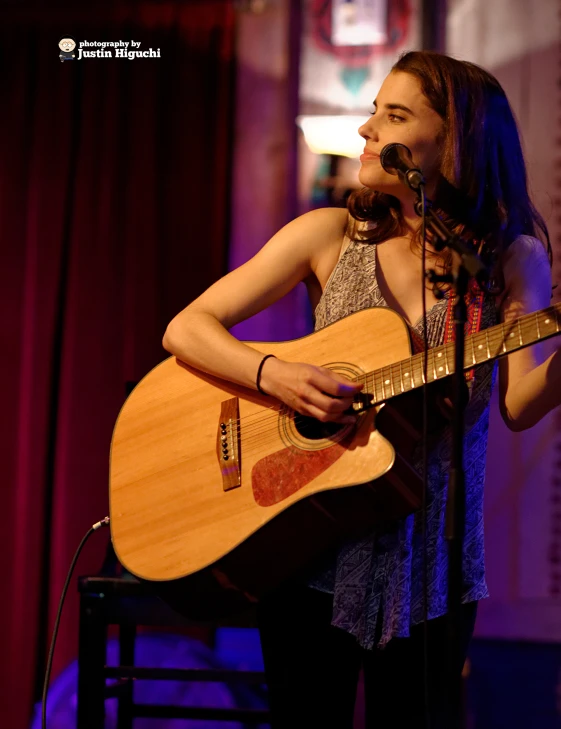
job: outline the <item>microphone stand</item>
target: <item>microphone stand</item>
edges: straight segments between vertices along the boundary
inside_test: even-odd
[[[446,510],[446,536],[449,546],[448,581],[448,631],[449,665],[447,691],[450,729],[462,729],[462,683],[460,657],[462,646],[462,617],[461,610],[463,585],[462,572],[463,545],[465,528],[465,476],[463,463],[465,399],[463,395],[465,385],[464,377],[465,326],[467,319],[466,297],[470,276],[475,278],[482,287],[489,277],[486,268],[471,246],[459,236],[451,232],[435,213],[429,200],[425,199],[425,222],[434,234],[433,245],[438,252],[447,246],[455,253],[452,273],[441,276],[432,270],[427,273],[431,283],[445,282],[453,285],[455,293],[454,316],[455,348],[453,381],[453,399],[452,444]],[[418,188],[415,210],[418,216],[423,216],[423,199]]]

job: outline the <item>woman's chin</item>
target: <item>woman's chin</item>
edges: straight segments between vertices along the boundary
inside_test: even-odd
[[[379,175],[373,174],[363,169],[361,169],[358,174],[358,179],[361,185],[375,191],[395,196],[399,196],[400,189],[402,186],[397,177],[395,183],[382,180]]]

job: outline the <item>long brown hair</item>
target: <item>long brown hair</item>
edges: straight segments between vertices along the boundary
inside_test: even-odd
[[[454,232],[474,239],[487,263],[493,265],[510,244],[521,234],[539,237],[546,246],[551,263],[551,247],[547,226],[530,199],[527,183],[527,174],[516,121],[504,91],[498,81],[489,73],[477,65],[434,52],[415,51],[404,54],[393,67],[391,71],[408,73],[418,79],[425,97],[444,122],[440,177],[434,201],[436,211]],[[364,241],[379,242],[403,233],[403,222],[399,201],[393,196],[363,188],[352,193],[348,200],[348,210],[355,220],[376,222],[375,226],[366,233],[355,226],[350,235]],[[444,267],[450,266],[450,254],[441,255]],[[412,244],[420,248],[421,242],[418,236]]]

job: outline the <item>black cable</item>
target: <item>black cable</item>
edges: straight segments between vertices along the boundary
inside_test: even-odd
[[[82,539],[74,556],[69,569],[63,588],[56,616],[47,662],[42,695],[42,718],[41,725],[42,729],[46,729],[47,721],[47,694],[49,685],[55,646],[64,602],[75,566],[79,556],[86,542],[93,533],[103,526],[108,526],[110,521],[109,517],[106,517],[90,527],[88,531]]]
[[[424,345],[423,374],[422,403],[422,469],[423,475],[422,498],[422,515],[423,591],[423,675],[424,691],[425,725],[426,729],[430,729],[429,661],[428,620],[428,585],[427,562],[427,502],[428,480],[428,450],[427,446],[428,430],[428,396],[427,392],[428,380],[428,328],[426,302],[426,285],[425,281],[426,275],[426,231],[425,208],[425,188],[422,184],[419,189],[422,204],[421,221],[422,263],[422,302]]]

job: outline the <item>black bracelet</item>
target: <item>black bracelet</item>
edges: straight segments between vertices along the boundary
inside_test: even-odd
[[[269,355],[264,356],[260,363],[257,371],[256,380],[256,385],[257,389],[260,393],[264,395],[269,395],[261,389],[260,383],[262,371],[263,366],[266,360],[272,357],[276,356],[272,354],[267,354]]]

